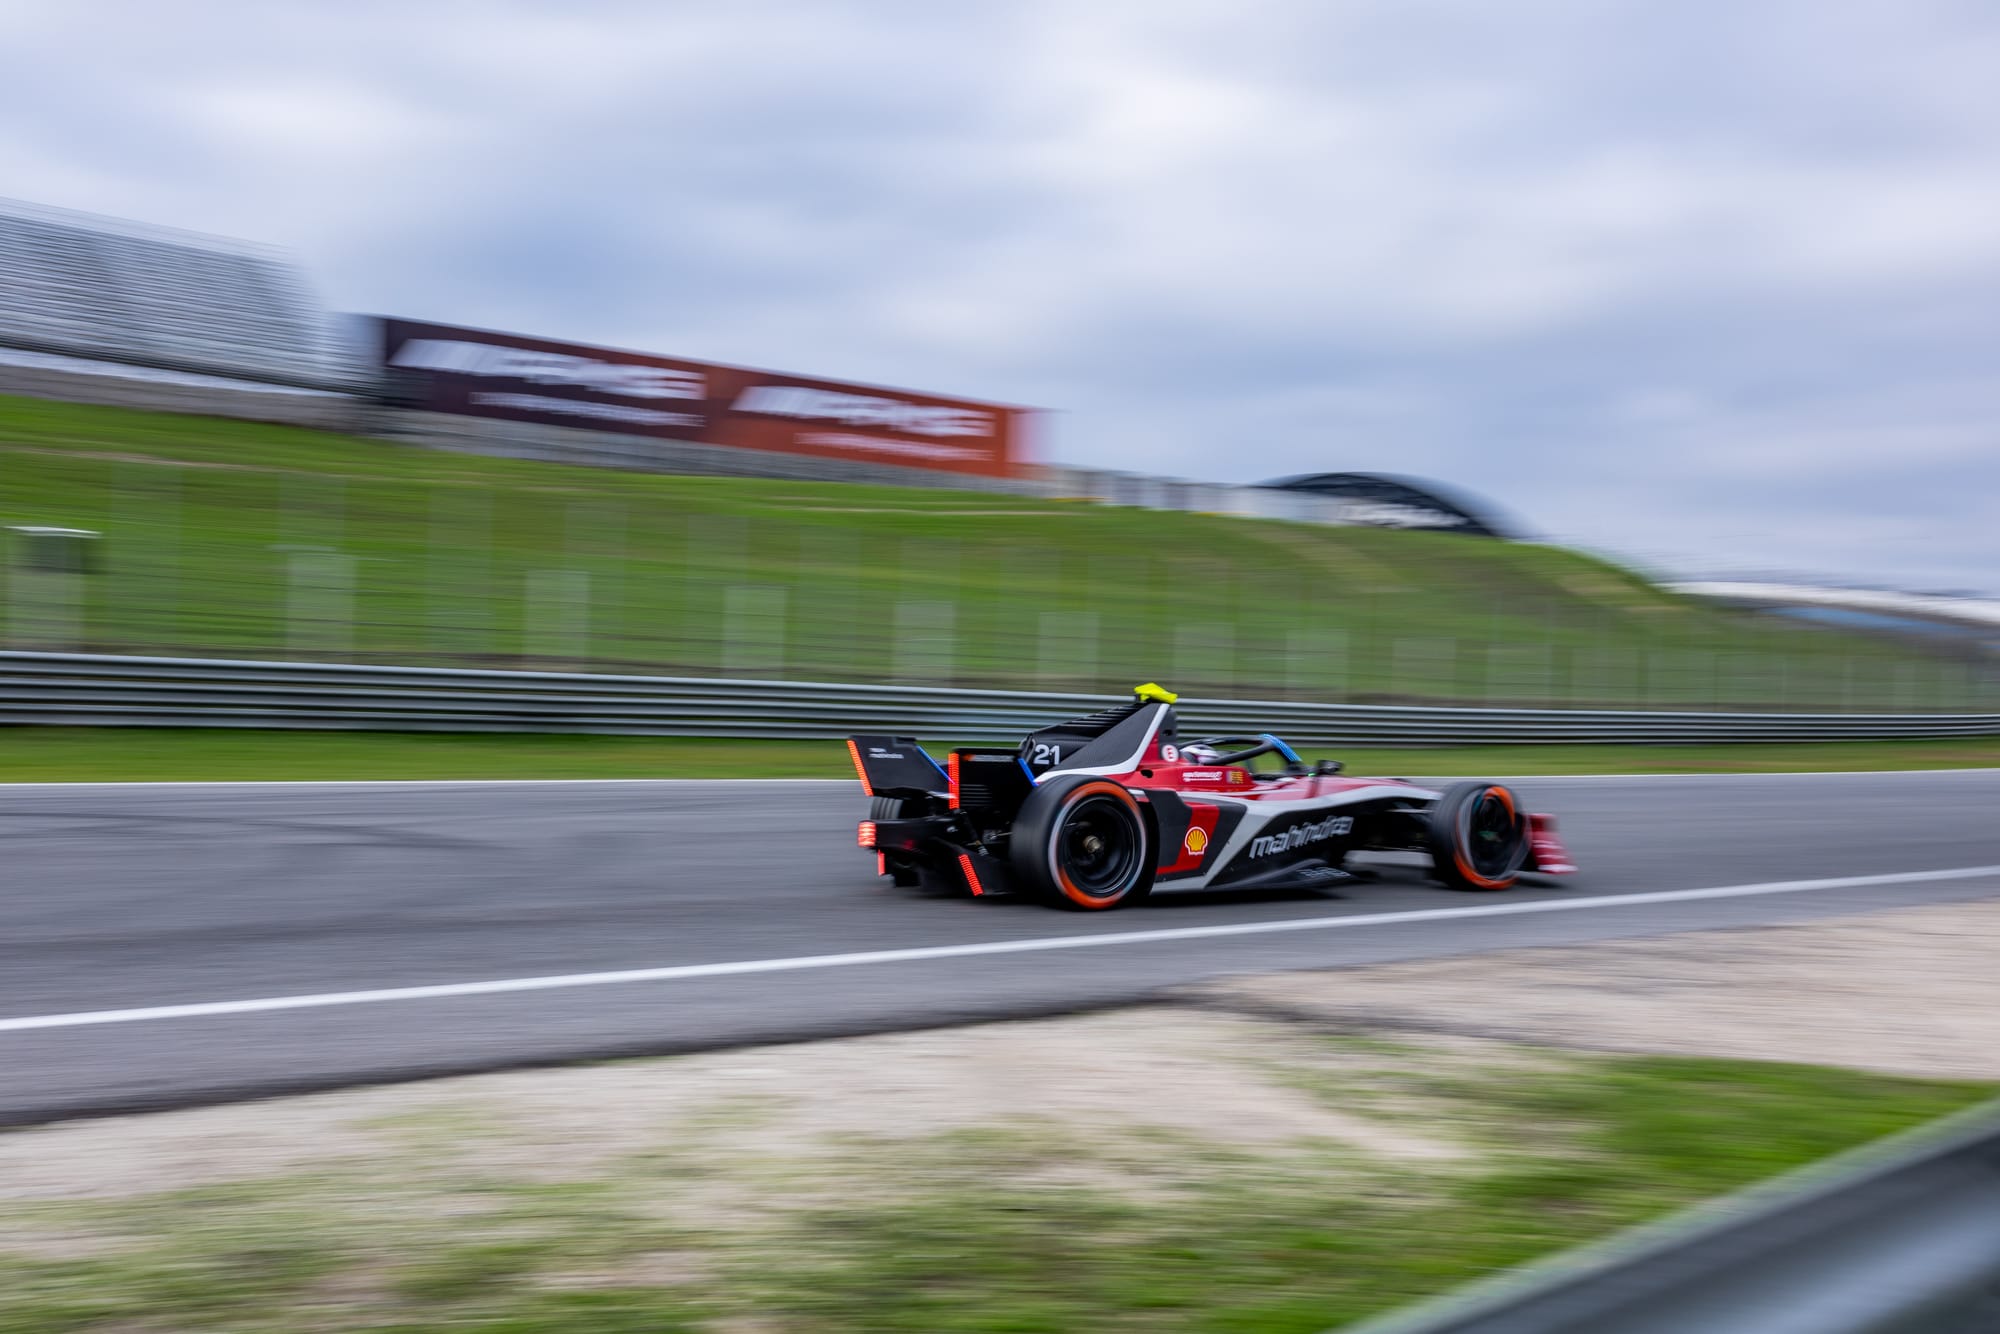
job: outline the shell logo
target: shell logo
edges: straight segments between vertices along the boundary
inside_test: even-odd
[[[1201,854],[1208,844],[1208,835],[1200,827],[1189,828],[1184,838],[1184,848],[1188,854],[1197,856]]]

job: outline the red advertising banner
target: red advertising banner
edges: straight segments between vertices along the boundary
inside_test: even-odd
[[[1016,475],[1027,409],[440,325],[389,319],[380,321],[382,363],[397,401],[416,409],[651,436],[682,441],[1004,477]]]

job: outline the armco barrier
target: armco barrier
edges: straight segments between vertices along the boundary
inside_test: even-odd
[[[1115,697],[926,687],[495,671],[383,666],[0,652],[0,724],[611,733],[758,738],[830,738],[856,731],[895,732],[949,740],[1013,739],[1034,726],[1103,707]],[[1835,715],[1402,707],[1187,698],[1180,706],[1184,734],[1277,731],[1303,744],[1370,744],[1800,741],[2000,736],[2000,715]]]
[[[2000,1104],[1993,1104],[1852,1154],[1682,1216],[1350,1331],[1354,1334],[1987,1334],[2000,1329]]]

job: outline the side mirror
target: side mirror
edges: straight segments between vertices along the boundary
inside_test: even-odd
[[[1344,764],[1338,760],[1322,759],[1316,763],[1313,776],[1320,777],[1334,776],[1344,770]]]

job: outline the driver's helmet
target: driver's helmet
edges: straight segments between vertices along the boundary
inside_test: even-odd
[[[1222,752],[1210,745],[1197,742],[1180,747],[1181,758],[1188,764],[1199,766],[1214,765]]]

